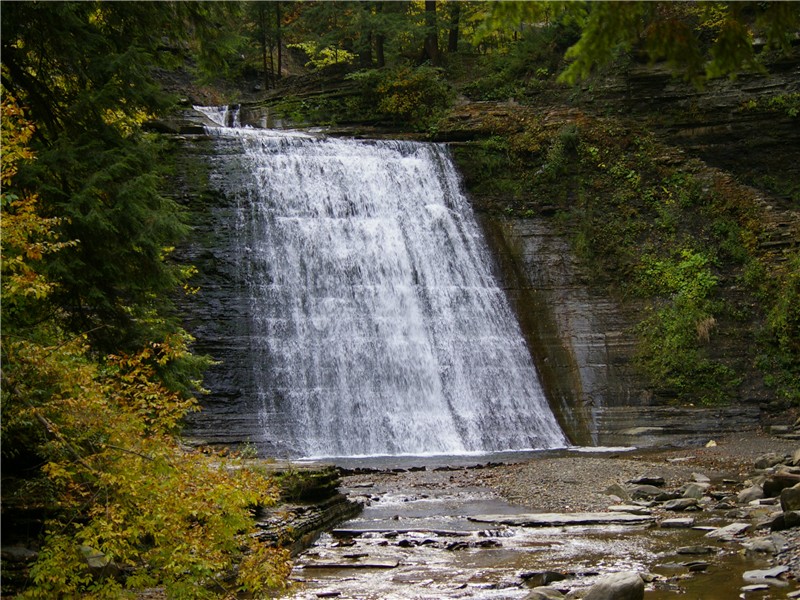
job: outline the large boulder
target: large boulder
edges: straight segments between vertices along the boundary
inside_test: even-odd
[[[739,492],[737,496],[737,503],[742,504],[747,504],[752,501],[763,498],[765,497],[764,491],[762,487],[758,485],[753,485]]]
[[[694,482],[686,484],[682,489],[683,493],[683,498],[690,498],[694,499],[699,500],[706,494],[710,485],[706,483],[700,483]]]
[[[800,483],[791,487],[784,488],[780,493],[780,503],[783,511],[796,511],[800,510]]]
[[[793,473],[782,470],[769,477],[763,482],[762,486],[765,496],[770,498],[779,496],[783,490],[800,484],[800,474]]]
[[[621,572],[606,576],[591,587],[584,600],[643,600],[644,596],[644,582],[638,573],[634,572]]]
[[[758,457],[754,464],[754,467],[759,470],[764,470],[774,466],[780,464],[785,460],[785,456],[781,454],[773,453],[768,453]]]
[[[537,587],[532,590],[526,598],[526,600],[560,600],[565,598],[564,594],[555,588],[547,587]]]

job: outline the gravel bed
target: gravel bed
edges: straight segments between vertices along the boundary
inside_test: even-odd
[[[677,487],[691,480],[693,473],[701,473],[716,481],[725,478],[743,481],[754,472],[753,464],[758,457],[768,453],[792,455],[800,443],[781,439],[755,431],[719,439],[713,447],[634,451],[601,455],[589,455],[573,454],[561,457],[537,459],[518,464],[500,466],[489,470],[476,472],[476,481],[493,489],[500,495],[511,502],[532,510],[569,512],[606,509],[610,502],[605,490],[614,483],[623,484],[636,477],[655,475],[665,478],[667,488]]]
[[[533,458],[519,463],[497,465],[491,464],[445,470],[430,469],[390,473],[375,472],[343,478],[346,488],[368,482],[382,488],[410,494],[421,493],[427,490],[445,490],[456,495],[470,489],[483,488],[495,496],[520,507],[520,512],[585,512],[604,511],[619,501],[606,492],[610,485],[626,483],[642,476],[656,476],[665,479],[664,489],[676,489],[692,480],[695,473],[707,476],[718,489],[722,487],[734,494],[750,485],[749,480],[759,474],[754,465],[757,458],[770,453],[791,457],[800,446],[800,442],[783,439],[754,430],[717,438],[712,445],[704,447],[639,450],[598,454],[567,452]],[[771,559],[773,565],[787,565],[795,581],[800,580],[800,528],[781,531],[789,546]],[[748,538],[769,535],[769,529],[748,532]]]

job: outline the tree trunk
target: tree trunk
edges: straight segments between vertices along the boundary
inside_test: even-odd
[[[385,55],[384,51],[385,35],[382,31],[380,32],[376,32],[374,36],[375,50],[376,64],[377,68],[381,68],[385,67]],[[383,12],[383,2],[376,2],[375,7],[376,13],[379,13]]]
[[[429,60],[434,66],[438,66],[440,62],[438,43],[438,35],[436,17],[436,0],[425,0],[425,12],[426,34],[423,51],[423,60]]]
[[[277,62],[276,78],[280,80],[282,73],[282,56],[281,23],[282,19],[280,1],[275,1],[276,31]]]
[[[447,51],[451,54],[457,52],[458,48],[459,29],[460,11],[460,3],[457,1],[452,1],[449,3],[450,9],[450,23],[448,35],[448,46]]]
[[[264,79],[264,88],[265,90],[270,88],[270,79],[271,70],[269,67],[269,63],[271,60],[271,54],[267,39],[267,24],[266,13],[264,5],[260,4],[258,6],[258,12],[260,32],[259,39],[261,47],[263,73]]]
[[[371,31],[366,36],[366,43],[363,45],[358,53],[359,61],[359,66],[362,68],[371,68],[373,60],[372,52],[373,40],[373,35]]]
[[[270,87],[274,88],[277,84],[276,79],[276,73],[275,69],[274,60],[273,46],[270,46],[269,51],[269,69],[271,85]]]
[[[385,36],[382,34],[377,34],[375,37],[375,46],[377,67],[381,68],[385,67],[385,57],[384,48]]]

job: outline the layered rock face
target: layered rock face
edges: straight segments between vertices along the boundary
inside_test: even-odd
[[[619,302],[586,274],[571,249],[567,232],[544,213],[524,219],[485,216],[484,223],[549,397],[574,442],[607,445],[632,444],[695,443],[708,439],[711,432],[727,432],[757,421],[769,393],[748,359],[749,324],[727,323],[725,335],[718,335],[709,354],[743,365],[740,403],[732,408],[671,408],[651,392],[652,387],[634,365],[635,343],[633,329],[644,315],[635,301]],[[713,167],[727,171],[731,183],[752,185],[759,189],[763,235],[759,241],[759,250],[778,254],[799,243],[800,220],[795,203],[800,172],[800,130],[790,105],[800,89],[800,48],[772,64],[768,74],[743,74],[736,80],[714,80],[701,91],[675,79],[665,68],[637,66],[623,75],[593,81],[585,86],[576,104],[588,113],[619,115],[645,123],[662,140]],[[491,118],[507,119],[515,108],[465,106],[449,140],[472,140],[492,135]],[[749,301],[733,283],[724,289],[725,298],[735,306]],[[546,115],[560,115],[559,109],[548,109]],[[442,131],[439,136],[447,140],[450,132]]]
[[[212,139],[201,134],[178,137],[178,178],[175,184],[178,201],[188,209],[192,230],[191,239],[176,251],[178,259],[196,267],[199,271],[190,284],[199,290],[194,294],[177,299],[186,318],[185,328],[197,339],[193,350],[198,354],[208,354],[215,362],[205,374],[204,383],[211,393],[200,399],[205,411],[189,415],[187,431],[195,441],[216,445],[235,445],[256,441],[261,435],[258,419],[251,418],[257,410],[257,400],[252,379],[249,321],[247,317],[249,299],[238,271],[238,259],[230,242],[235,202],[211,190],[208,185],[208,165],[216,151]]]
[[[591,281],[571,251],[568,235],[545,212],[524,220],[483,214],[483,222],[508,294],[515,308],[550,402],[573,443],[609,445],[699,442],[709,438],[709,432],[728,432],[757,421],[765,393],[755,373],[745,372],[744,398],[755,402],[728,409],[670,408],[652,394],[650,384],[634,366],[635,340],[632,329],[641,319],[640,307],[627,300],[624,305]],[[731,178],[763,189],[763,213],[768,218],[759,247],[778,253],[797,244],[800,224],[791,194],[800,178],[800,129],[790,106],[775,110],[800,92],[800,47],[791,56],[774,62],[768,75],[742,74],[736,81],[714,80],[701,91],[674,79],[664,68],[636,66],[623,75],[594,81],[575,99],[582,112],[632,117],[657,133],[662,140],[707,163],[731,173]],[[225,234],[219,228],[225,204],[200,206],[203,216],[198,217],[197,240],[187,250],[187,258],[201,268],[201,302],[216,317],[204,320],[197,337],[218,347],[229,347],[225,365],[212,368],[214,395],[206,402],[219,403],[219,414],[225,414],[229,399],[252,392],[244,385],[225,384],[239,359],[246,360],[246,336],[235,300],[242,290],[227,289],[232,280],[226,276],[234,261],[215,247],[214,239]],[[507,123],[522,107],[476,103],[461,108],[461,121],[452,131],[440,130],[439,139],[446,141],[481,139],[494,135],[493,121]],[[227,427],[211,426],[199,435],[209,441],[230,442],[228,431],[238,431],[238,441],[246,441],[249,423],[239,423],[239,414],[229,414]],[[733,333],[726,339],[717,336],[712,354],[730,356],[742,351],[744,335]],[[577,111],[563,107],[548,107],[542,122],[560,121]],[[273,124],[268,117],[242,107],[242,119],[260,125]],[[199,135],[187,151],[199,155],[207,151]],[[735,286],[727,290],[736,305]],[[476,197],[476,211],[483,199]]]
[[[800,129],[797,125],[796,98],[800,91],[800,46],[796,46],[790,55],[778,57],[769,63],[767,73],[741,73],[734,79],[718,79],[710,81],[700,90],[674,78],[667,67],[636,65],[623,75],[602,79],[584,87],[581,103],[588,108],[602,112],[616,113],[643,120],[666,141],[684,149],[690,155],[700,158],[709,165],[734,173],[742,182],[753,184],[777,184],[800,181]]]
[[[483,224],[495,253],[506,290],[515,308],[551,405],[574,444],[583,445],[620,446],[682,445],[708,442],[710,434],[720,435],[757,422],[760,412],[757,404],[709,408],[664,406],[650,391],[650,383],[634,365],[635,345],[634,328],[641,316],[637,306],[629,302],[622,305],[599,286],[590,283],[565,238],[546,217],[523,219],[484,218]]]
[[[646,404],[649,399],[646,384],[631,366],[634,339],[629,329],[635,324],[635,314],[621,309],[614,300],[588,284],[566,239],[557,233],[547,218],[509,219],[485,218],[484,223],[507,285],[507,292],[515,307],[553,408],[577,443],[600,443],[597,421],[600,411],[607,406],[633,406]]]

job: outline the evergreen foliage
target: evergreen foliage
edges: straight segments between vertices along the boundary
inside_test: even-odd
[[[45,261],[49,277],[58,285],[51,300],[65,313],[70,329],[75,332],[90,332],[96,346],[105,351],[136,348],[149,339],[159,339],[176,326],[164,322],[170,312],[169,294],[184,277],[179,268],[165,261],[167,251],[186,233],[177,204],[160,194],[160,167],[164,154],[162,145],[139,130],[142,122],[168,105],[150,74],[161,39],[159,32],[174,15],[170,4],[108,3],[40,3],[20,2],[4,7],[2,23],[3,53],[3,83],[8,93],[17,98],[37,127],[37,135],[30,141],[38,161],[20,165],[19,182],[24,188],[37,189],[42,213],[58,218],[59,235],[76,243]]]
[[[229,460],[183,449],[175,436],[187,411],[195,410],[200,374],[207,360],[188,351],[191,338],[182,328],[170,300],[193,271],[169,261],[170,250],[188,231],[179,207],[161,192],[167,146],[141,130],[142,122],[170,106],[153,79],[153,69],[175,60],[170,44],[178,44],[184,27],[205,16],[206,6],[165,3],[19,3],[2,6],[2,309],[2,412],[3,506],[38,510],[47,516],[46,536],[23,597],[122,597],[146,586],[164,586],[172,597],[197,597],[244,590],[254,593],[285,585],[288,568],[286,553],[260,544],[252,536],[252,510],[274,503],[278,495],[270,478]]]
[[[590,75],[593,69],[607,65],[622,55],[645,56],[650,62],[665,61],[677,75],[698,85],[711,78],[735,75],[742,70],[759,70],[763,68],[755,47],[755,35],[763,36],[765,47],[788,51],[800,25],[800,6],[790,2],[724,2],[706,1],[687,3],[663,2],[525,2],[509,1],[493,3],[491,15],[487,20],[487,30],[492,31],[518,27],[522,24],[534,27],[543,23],[576,24],[581,30],[580,38],[565,54],[571,62],[560,76],[561,81],[571,83]]]

